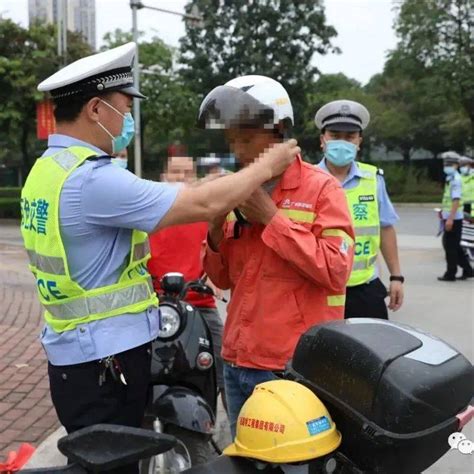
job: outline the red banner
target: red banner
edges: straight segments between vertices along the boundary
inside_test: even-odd
[[[56,125],[54,116],[53,111],[53,105],[52,101],[48,100],[44,100],[44,101],[37,103],[37,139],[48,139],[48,135],[55,133],[56,129]]]

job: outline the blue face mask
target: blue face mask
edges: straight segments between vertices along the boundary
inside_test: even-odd
[[[100,122],[97,122],[100,127],[111,137],[112,141],[112,153],[115,154],[125,149],[130,143],[134,136],[135,130],[134,120],[132,114],[127,112],[128,113],[123,114],[110,104],[102,100],[101,101],[117,113],[123,117],[123,121],[121,134],[117,136],[113,136]]]
[[[326,147],[324,153],[326,159],[336,167],[343,167],[348,165],[356,159],[358,147],[354,144],[350,142],[343,140],[331,140],[326,142],[325,143]]]
[[[449,176],[454,174],[456,170],[455,169],[454,167],[450,166],[444,166],[443,170],[446,175]]]
[[[469,175],[469,167],[467,166],[463,166],[459,168],[460,173],[465,176]]]

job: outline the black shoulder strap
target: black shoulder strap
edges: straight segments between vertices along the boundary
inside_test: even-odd
[[[104,159],[108,158],[112,159],[114,157],[110,155],[92,155],[87,158],[86,159],[86,160],[91,161],[96,161],[100,159]]]

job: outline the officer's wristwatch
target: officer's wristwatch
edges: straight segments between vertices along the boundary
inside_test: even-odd
[[[390,278],[390,282],[394,281],[398,281],[402,283],[404,283],[405,279],[403,276],[399,275],[391,275]]]

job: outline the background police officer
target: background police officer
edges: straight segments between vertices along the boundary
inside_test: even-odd
[[[49,137],[48,148],[34,164],[22,192],[22,233],[38,288],[38,296],[45,309],[46,324],[41,339],[47,355],[51,394],[59,419],[68,432],[97,423],[113,423],[139,427],[143,417],[150,376],[150,342],[157,337],[159,329],[158,303],[146,266],[148,258],[147,233],[180,223],[209,220],[226,213],[248,197],[266,181],[282,173],[300,150],[294,140],[274,146],[246,170],[195,187],[175,186],[140,179],[125,169],[111,163],[111,155],[118,153],[128,145],[133,136],[134,124],[130,111],[133,97],[144,98],[133,86],[131,66],[136,48],[135,43],[128,44],[76,61],[42,82],[37,89],[50,93],[55,103],[57,133]],[[139,466],[128,466],[123,472],[136,472]]]
[[[466,214],[469,216],[474,215],[472,212],[474,209],[473,202],[474,204],[474,172],[473,174],[474,161],[472,158],[465,156],[461,156],[459,164],[459,171],[461,176],[462,184],[462,197],[464,212]]]
[[[455,151],[447,151],[442,154],[443,162],[443,169],[446,176],[446,180],[442,203],[442,216],[444,232],[442,241],[445,252],[447,267],[446,272],[437,279],[441,281],[456,281],[456,277],[457,267],[460,266],[463,270],[460,279],[473,278],[473,271],[469,263],[469,261],[460,244],[461,239],[463,216],[463,187],[462,178],[458,170],[461,157]]]
[[[379,278],[376,261],[380,249],[390,273],[389,308],[395,312],[402,306],[404,293],[403,286],[404,278],[401,274],[398,254],[396,234],[394,226],[398,219],[387,193],[382,171],[371,165],[355,161],[362,142],[362,132],[369,123],[370,117],[368,110],[361,104],[348,100],[336,100],[325,105],[316,112],[315,121],[316,125],[321,131],[320,141],[325,156],[319,166],[337,178],[345,190],[355,230],[356,240],[353,268],[348,284],[346,299],[345,318],[358,317],[388,318],[387,308],[384,300],[387,295],[387,290]]]

